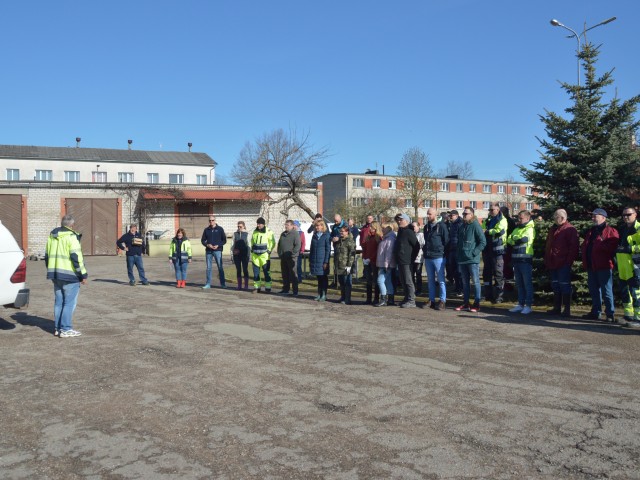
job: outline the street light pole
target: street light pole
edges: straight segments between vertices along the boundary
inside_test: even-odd
[[[612,17],[588,28],[586,28],[586,23],[582,33],[579,34],[574,30],[555,19],[550,20],[550,24],[553,26],[561,27],[573,33],[567,38],[575,37],[577,41],[577,70],[578,88],[580,85],[580,60],[579,56],[581,49],[581,42],[580,37],[583,36],[586,42],[586,32],[595,28],[599,26],[604,25],[616,20],[616,17]]]

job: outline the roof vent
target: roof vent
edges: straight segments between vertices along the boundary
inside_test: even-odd
[[[127,142],[128,142],[128,149],[131,150],[131,146],[133,142],[130,138]]]
[[[80,147],[81,137],[76,137],[76,148],[79,148]]]
[[[377,170],[366,170],[365,173],[365,175],[378,175],[379,173],[379,171]]]
[[[190,142],[188,142],[188,151],[191,152],[192,143]]]

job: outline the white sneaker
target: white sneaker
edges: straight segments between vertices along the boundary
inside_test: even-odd
[[[522,309],[521,313],[524,315],[532,313],[533,310],[532,309],[530,306],[526,306]]]
[[[640,328],[640,322],[636,321],[631,321],[633,322],[627,322],[626,327],[631,328]]]
[[[82,334],[78,331],[71,329],[72,330],[61,331],[59,335],[60,338],[63,338],[76,337],[81,335]]]
[[[509,312],[513,313],[517,313],[522,312],[524,307],[520,305],[516,305],[516,306],[510,309]]]

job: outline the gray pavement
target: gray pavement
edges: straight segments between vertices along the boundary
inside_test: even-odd
[[[640,478],[640,332],[602,324],[551,319],[541,314],[526,317],[505,315],[504,310],[486,310],[476,314],[422,309],[376,308],[361,305],[317,304],[310,297],[296,299],[216,289],[205,291],[198,288],[204,278],[204,262],[193,263],[187,289],[174,289],[168,264],[161,258],[144,259],[152,286],[128,287],[123,258],[95,257],[86,259],[91,281],[82,288],[73,326],[84,333],[80,338],[60,339],[53,337],[51,284],[44,279],[44,262],[28,262],[28,278],[32,293],[30,306],[26,311],[0,310],[0,357],[2,364],[0,403],[0,479],[43,478],[258,479],[579,478]]]

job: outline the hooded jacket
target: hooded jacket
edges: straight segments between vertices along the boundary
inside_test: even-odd
[[[60,227],[51,231],[50,235],[47,242],[45,258],[45,264],[47,268],[47,279],[56,280],[60,280],[73,283],[82,281],[88,277],[84,264],[80,241],[81,235],[67,227]]]

